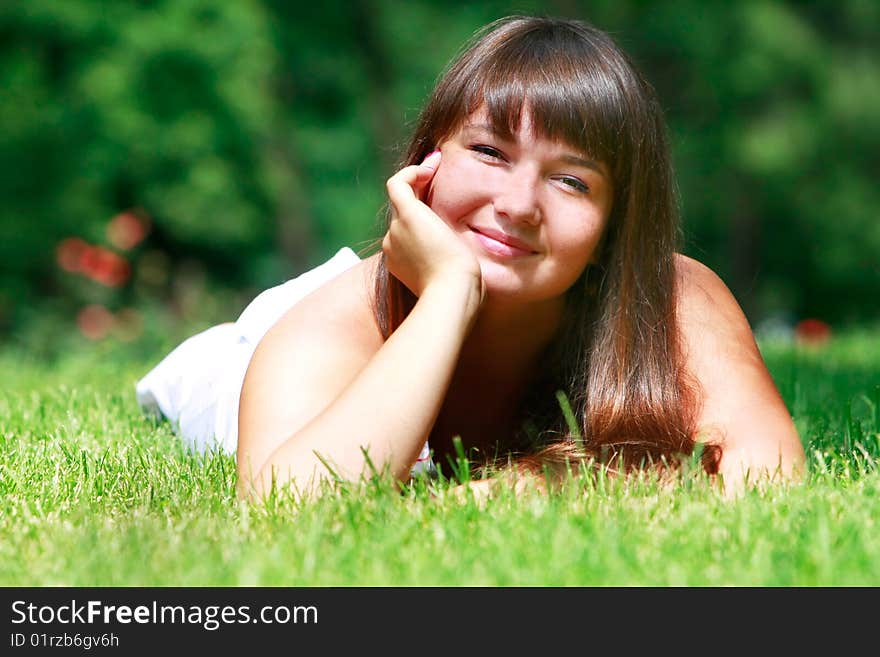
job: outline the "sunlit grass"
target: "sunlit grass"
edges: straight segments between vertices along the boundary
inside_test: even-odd
[[[874,333],[850,333],[819,349],[762,342],[762,351],[801,432],[811,468],[804,485],[761,487],[736,500],[726,499],[704,479],[687,477],[671,488],[647,477],[627,483],[608,478],[584,479],[549,497],[503,491],[483,504],[453,496],[449,485],[415,485],[399,494],[381,480],[345,490],[304,505],[281,496],[259,506],[236,499],[234,460],[224,455],[196,456],[185,451],[166,425],[145,421],[134,401],[133,384],[157,358],[120,344],[78,349],[50,364],[10,348],[0,351],[4,379],[0,399],[0,585],[300,585],[769,585],[880,585],[880,473],[880,338]]]

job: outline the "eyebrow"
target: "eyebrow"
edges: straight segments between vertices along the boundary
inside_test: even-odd
[[[598,173],[604,177],[608,177],[603,165],[595,160],[573,153],[564,153],[557,159],[569,164],[590,169]],[[463,127],[468,129],[486,132],[500,139],[506,139],[505,136],[490,123],[466,123]]]

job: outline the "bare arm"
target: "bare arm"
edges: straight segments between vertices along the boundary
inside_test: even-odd
[[[719,442],[723,448],[720,470],[726,494],[735,494],[748,485],[763,480],[798,480],[805,470],[804,450],[793,421],[766,367],[746,318],[727,286],[709,268],[689,258],[678,256],[676,264],[678,276],[678,309],[688,371],[700,385],[701,401],[697,422],[706,439]],[[543,473],[527,471],[502,473],[519,493],[529,487],[547,493],[546,483]],[[465,499],[469,488],[478,502],[484,501],[501,482],[482,478],[454,488],[455,495]]]
[[[746,318],[727,286],[710,269],[690,258],[678,255],[678,309],[688,370],[700,384],[703,398],[697,425],[706,430],[708,440],[720,439],[723,450],[720,470],[727,492],[734,492],[746,485],[762,479],[797,479],[803,474],[805,465],[804,450],[792,419],[766,367]]]
[[[467,297],[473,291],[457,280],[426,289],[408,318],[370,358],[368,344],[356,345],[343,324],[333,328],[315,325],[316,316],[307,317],[309,306],[300,307],[261,343],[249,369],[242,392],[240,412],[239,464],[242,493],[264,495],[274,479],[279,483],[292,482],[300,493],[312,492],[320,479],[329,475],[322,458],[344,479],[355,480],[368,469],[362,447],[378,470],[388,466],[395,479],[405,479],[436,419],[471,319]],[[259,444],[271,440],[270,426],[283,417],[287,437],[260,463]]]
[[[347,305],[333,307],[333,291],[302,301],[263,340],[254,355],[243,386],[239,423],[239,493],[248,496],[265,496],[273,483],[292,484],[299,495],[312,495],[321,479],[329,476],[325,463],[344,479],[357,480],[368,468],[366,457],[380,472],[387,467],[396,479],[405,479],[436,419],[460,354],[461,347],[482,302],[483,290],[477,262],[449,228],[419,200],[417,194],[430,179],[434,169],[408,166],[389,180],[388,191],[396,213],[383,245],[389,269],[418,295],[418,302],[404,322],[383,344],[370,317],[352,312]]]

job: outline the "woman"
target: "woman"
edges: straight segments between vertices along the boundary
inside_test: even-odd
[[[511,16],[487,25],[443,74],[423,110],[400,169],[388,181],[388,225],[380,252],[361,261],[343,251],[297,293],[276,299],[258,298],[236,323],[219,328],[245,347],[219,365],[222,394],[207,395],[197,382],[192,397],[214,399],[215,421],[207,433],[236,444],[240,494],[259,498],[277,484],[290,484],[299,495],[312,495],[329,476],[355,480],[371,468],[388,469],[396,480],[405,480],[431,449],[435,463],[444,464],[454,455],[453,438],[459,437],[472,458],[489,460],[513,457],[527,469],[566,459],[594,459],[620,470],[648,467],[674,468],[679,458],[699,448],[706,471],[721,474],[729,491],[765,475],[797,478],[804,468],[804,452],[792,421],[764,365],[746,319],[726,286],[708,268],[675,252],[677,217],[664,123],[654,91],[607,34],[579,21]],[[161,396],[173,364],[138,388],[143,405]],[[567,424],[556,391],[563,391],[578,425]],[[248,339],[248,315],[264,318]]]

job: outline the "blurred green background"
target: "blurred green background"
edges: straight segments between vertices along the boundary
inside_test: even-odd
[[[587,19],[614,36],[656,87],[669,120],[685,230],[684,251],[714,268],[726,280],[757,330],[788,331],[808,317],[836,328],[880,319],[880,3],[874,0],[705,2],[570,1],[465,3],[437,0],[302,3],[279,0],[4,0],[0,13],[0,339],[49,356],[71,340],[138,339],[146,334],[181,335],[193,327],[235,318],[256,293],[322,261],[346,244],[358,250],[377,237],[385,183],[423,100],[443,66],[478,26],[508,13],[539,13]]]

